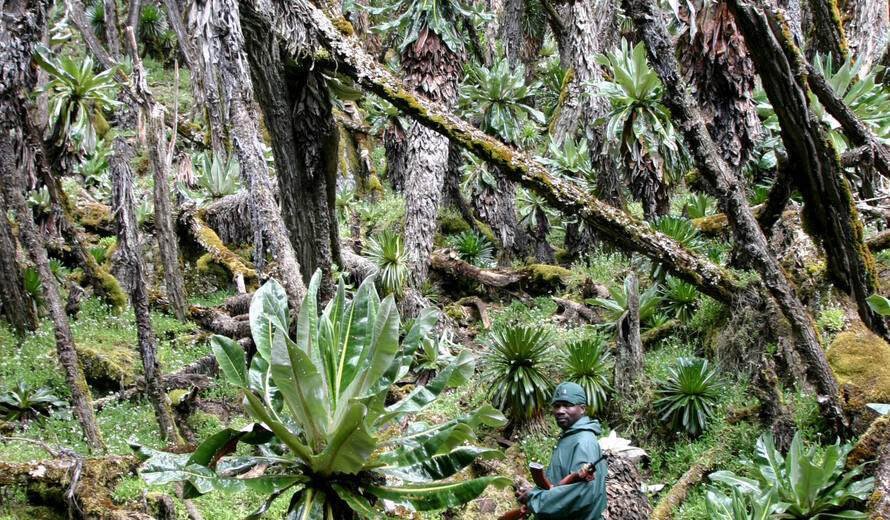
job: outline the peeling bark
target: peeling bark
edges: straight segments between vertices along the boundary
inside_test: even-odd
[[[844,32],[848,41],[851,55],[864,73],[869,70],[879,59],[890,41],[890,9],[886,0],[842,0],[840,6],[844,23]]]
[[[640,334],[639,295],[638,279],[632,271],[629,276],[630,283],[625,282],[625,286],[628,290],[626,311],[620,316],[617,324],[616,347],[616,353],[614,371],[614,387],[619,400],[625,400],[630,399],[634,384],[643,372],[643,352]]]

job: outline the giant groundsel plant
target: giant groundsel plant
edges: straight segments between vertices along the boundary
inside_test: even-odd
[[[245,409],[256,423],[240,431],[225,429],[205,441],[191,454],[169,454],[138,447],[139,454],[149,457],[140,473],[150,485],[184,480],[186,498],[215,490],[238,491],[249,488],[268,494],[268,500],[250,518],[257,518],[275,499],[286,492],[291,494],[287,518],[338,519],[387,517],[376,505],[379,499],[387,499],[417,510],[433,510],[461,504],[477,496],[489,484],[503,486],[510,483],[507,478],[492,476],[463,480],[446,480],[479,457],[501,456],[497,450],[473,445],[475,426],[504,424],[504,417],[489,405],[452,420],[434,425],[415,420],[401,434],[392,434],[393,426],[406,414],[420,412],[446,388],[463,383],[472,373],[475,360],[465,351],[424,386],[418,386],[404,398],[387,406],[385,400],[390,386],[406,373],[421,339],[428,335],[436,320],[435,309],[423,309],[400,346],[399,341],[399,317],[392,295],[380,300],[370,278],[360,286],[350,300],[341,281],[335,296],[318,315],[316,297],[321,275],[315,273],[301,307],[293,339],[289,334],[287,298],[284,290],[274,279],[258,290],[250,305],[251,332],[258,351],[248,368],[242,348],[228,338],[214,335],[211,345],[226,379],[243,391]],[[239,441],[258,445],[260,455],[241,457],[229,456]]]

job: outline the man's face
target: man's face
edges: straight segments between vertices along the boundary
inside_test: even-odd
[[[564,401],[557,401],[552,404],[552,411],[557,423],[562,430],[566,430],[585,414],[586,410],[586,404],[574,404]]]

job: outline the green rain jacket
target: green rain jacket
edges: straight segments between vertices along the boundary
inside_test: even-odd
[[[535,519],[548,520],[602,520],[601,513],[606,507],[605,478],[608,466],[604,460],[599,462],[596,467],[595,478],[590,481],[558,486],[554,485],[570,473],[579,470],[584,463],[596,461],[602,454],[597,437],[601,432],[600,423],[585,416],[579,419],[560,435],[549,465],[545,470],[545,477],[555,486],[548,491],[535,486],[529,493],[528,507],[535,513]]]

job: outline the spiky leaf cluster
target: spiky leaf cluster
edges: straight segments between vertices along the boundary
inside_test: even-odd
[[[552,342],[551,334],[545,329],[514,324],[493,331],[487,342],[490,349],[483,357],[483,368],[488,387],[488,396],[498,409],[504,412],[514,424],[525,422],[540,415],[547,402],[553,384],[545,375],[543,370]]]

